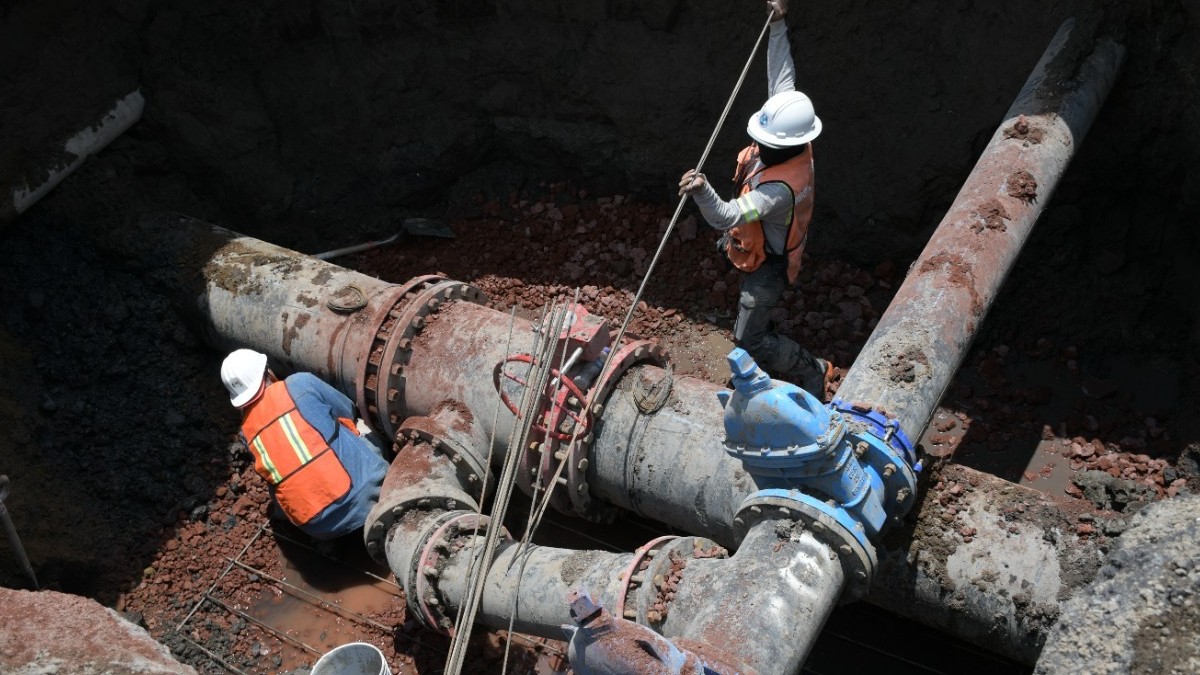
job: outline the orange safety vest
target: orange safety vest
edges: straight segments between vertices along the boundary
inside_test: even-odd
[[[766,167],[760,163],[758,145],[751,145],[740,152],[734,181],[739,187],[739,199],[765,183],[781,183],[788,187],[793,197],[789,228],[785,241],[788,279],[793,285],[797,281],[801,266],[802,256],[813,211],[814,169],[811,146],[803,153],[775,166]],[[756,270],[766,258],[766,243],[761,220],[751,205],[741,209],[748,221],[729,230],[726,240],[725,251],[732,264],[747,273]]]
[[[351,490],[351,480],[349,474],[322,434],[302,417],[284,382],[278,381],[269,385],[258,400],[250,405],[244,417],[242,431],[255,458],[255,471],[273,486],[276,499],[287,516],[295,525],[304,525]]]

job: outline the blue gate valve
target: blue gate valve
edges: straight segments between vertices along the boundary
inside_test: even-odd
[[[773,503],[781,499],[795,501],[804,513],[834,529],[840,529],[831,545],[840,546],[844,539],[856,550],[861,546],[873,550],[869,543],[890,520],[899,520],[911,507],[916,478],[912,464],[916,455],[897,450],[894,430],[886,439],[878,435],[883,427],[825,404],[794,384],[772,380],[745,350],[736,347],[728,356],[734,389],[717,393],[724,410],[725,450],[740,460],[762,490],[748,497],[742,508],[749,512],[749,505],[765,499]],[[742,520],[752,517],[739,511]]]

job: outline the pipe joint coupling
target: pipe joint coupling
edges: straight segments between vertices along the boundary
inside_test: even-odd
[[[622,576],[616,611],[617,617],[638,622],[660,630],[670,611],[677,588],[690,560],[701,559],[724,559],[728,557],[728,550],[707,538],[691,536],[683,537],[665,536],[657,538],[638,548]]]
[[[872,478],[877,478],[881,488],[882,502],[890,523],[898,523],[910,510],[914,502],[913,496],[916,490],[917,475],[923,468],[917,456],[915,448],[894,419],[888,419],[882,412],[848,404],[836,398],[830,405],[831,413],[845,420],[848,428],[846,444],[852,446],[854,456]]]
[[[732,675],[733,671],[712,667],[696,654],[679,647],[671,641],[647,627],[611,614],[585,591],[572,591],[567,599],[574,625],[563,625],[564,632],[569,641],[569,658],[574,671],[582,675],[614,675],[628,673],[653,673],[665,675]]]
[[[397,443],[397,455],[390,467],[381,487],[379,500],[368,515],[364,527],[364,540],[368,552],[377,562],[386,563],[389,537],[394,528],[412,512],[418,518],[422,513],[447,512],[477,508],[478,502],[467,490],[480,485],[480,480],[449,446],[437,446],[420,437],[418,431],[402,432],[400,439],[407,441],[402,447]]]
[[[863,525],[843,509],[796,490],[766,489],[752,494],[744,500],[734,520],[735,533],[742,540],[753,527],[767,520],[783,520],[795,522],[795,527],[808,530],[815,539],[829,548],[831,557],[837,555],[847,582],[840,600],[844,603],[852,602],[864,596],[870,586],[877,564],[877,556]]]
[[[458,512],[444,513],[427,524],[418,540],[420,544],[414,550],[402,581],[410,608],[425,625],[444,634],[452,636],[454,631],[455,615],[438,589],[438,582],[452,555],[471,544],[472,540],[483,536],[489,523],[489,517],[472,512]],[[502,529],[501,536],[507,540],[512,539],[507,529]],[[400,570],[393,570],[399,578]],[[483,549],[481,544],[478,549],[481,553]]]

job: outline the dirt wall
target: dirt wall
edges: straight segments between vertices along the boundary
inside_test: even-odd
[[[183,172],[195,192],[220,203],[233,220],[252,220],[266,231],[276,222],[378,220],[381,209],[468,207],[477,191],[500,195],[548,177],[570,176],[655,199],[669,199],[671,179],[697,160],[765,16],[754,3],[707,0],[533,0],[214,2],[111,0],[77,8],[66,2],[32,3],[15,0],[2,24],[5,60],[25,68],[4,69],[5,88],[22,93],[2,103],[8,148],[35,155],[38,139],[88,117],[84,114],[141,82],[149,101],[138,168],[150,172]],[[1195,94],[1198,11],[1184,2],[977,3],[798,3],[789,18],[800,87],[812,95],[826,128],[819,145],[818,223],[837,223],[837,232],[818,232],[813,246],[842,255],[868,257],[897,246],[919,247],[1061,20],[1072,15],[1097,35],[1112,35],[1130,45],[1129,64],[1093,135],[1097,149],[1077,179],[1184,196],[1195,193],[1200,121]],[[744,137],[744,121],[766,96],[760,56],[706,167],[723,180]],[[1194,198],[1174,200],[1179,208],[1195,208]]]

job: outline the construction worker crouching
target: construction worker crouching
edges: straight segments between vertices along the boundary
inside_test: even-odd
[[[352,402],[343,394],[310,373],[296,373],[281,381],[267,367],[267,356],[253,350],[239,349],[229,354],[221,366],[221,379],[230,393],[231,403],[243,412],[242,433],[255,460],[255,469],[268,483],[272,497],[289,520],[314,539],[329,540],[361,529],[379,493],[388,465],[374,445],[360,435]]]
[[[781,379],[790,380],[822,399],[833,367],[772,327],[769,316],[789,284],[796,284],[813,210],[813,163],[811,142],[821,133],[821,123],[808,96],[794,89],[795,74],[786,27],[787,0],[768,1],[772,12],[767,60],[770,98],[750,119],[746,129],[754,143],[740,152],[734,180],[739,195],[731,201],[723,201],[701,173],[691,169],[680,179],[680,195],[691,195],[709,226],[724,232],[720,246],[731,263],[743,272],[734,337],[737,344],[752,355],[760,366]]]

